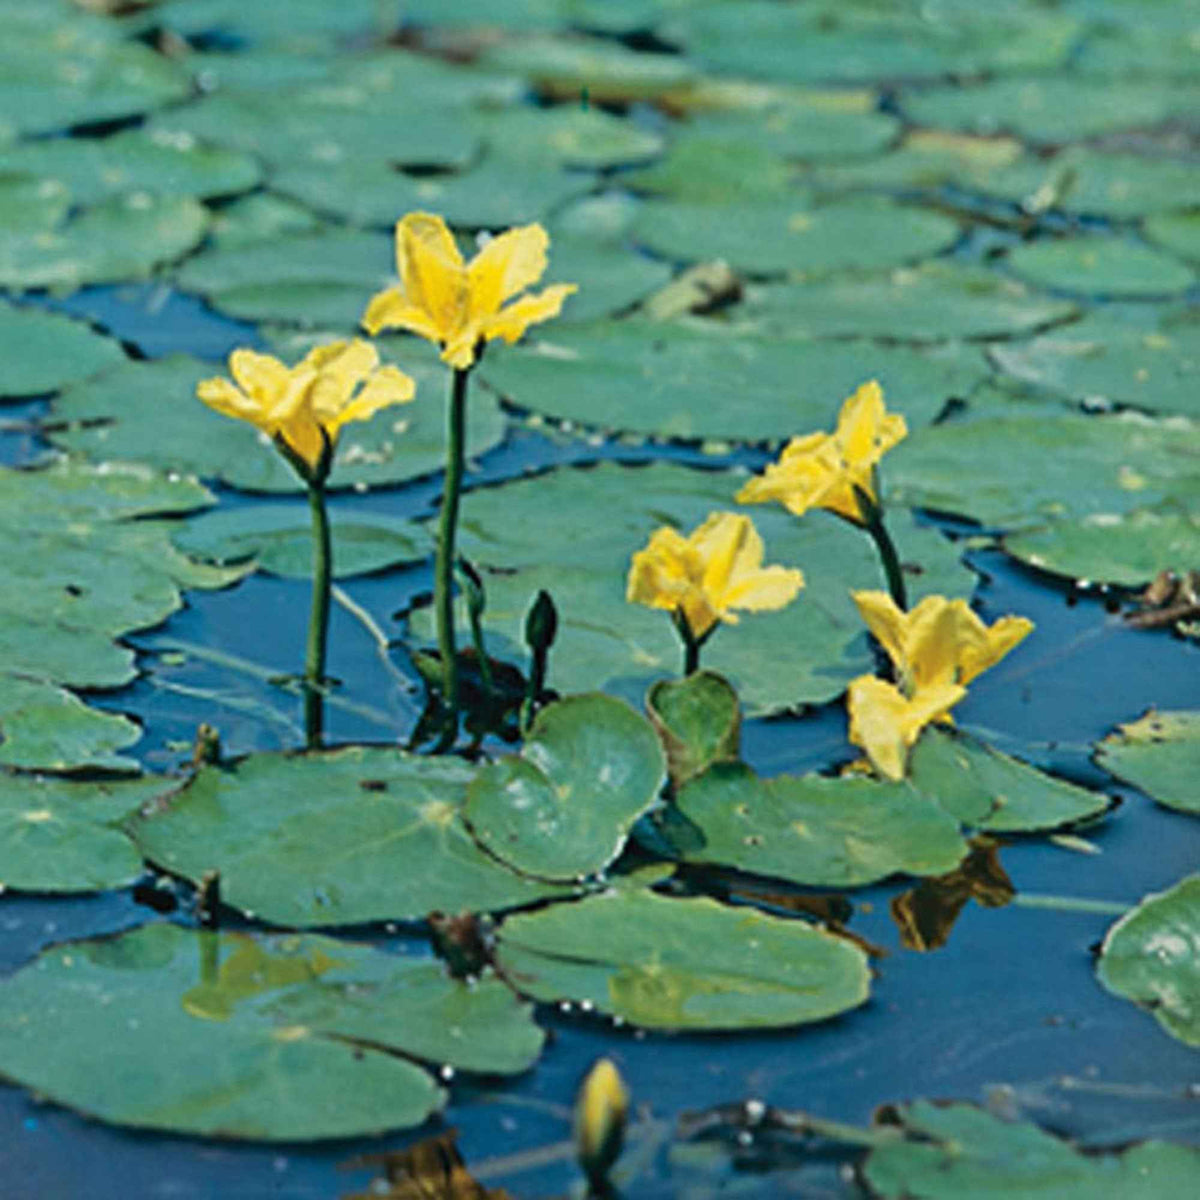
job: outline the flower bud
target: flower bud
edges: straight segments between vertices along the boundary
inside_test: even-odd
[[[620,1154],[628,1112],[628,1092],[614,1063],[609,1058],[602,1058],[595,1063],[580,1087],[575,1104],[574,1129],[578,1160],[591,1186],[597,1190],[602,1190],[610,1169]]]
[[[549,650],[556,637],[558,619],[556,608],[549,593],[544,589],[539,591],[526,617],[524,632],[526,644],[535,653],[544,653]]]

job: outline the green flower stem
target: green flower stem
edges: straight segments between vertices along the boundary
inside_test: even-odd
[[[699,670],[700,662],[700,651],[701,647],[707,639],[707,634],[701,638],[696,638],[692,632],[686,617],[682,609],[676,609],[673,615],[674,623],[684,649],[683,664],[683,677],[689,676]]]
[[[906,587],[898,552],[884,523],[882,507],[863,489],[856,486],[854,490],[865,529],[875,544],[881,560],[892,600],[901,611],[908,611]]]
[[[442,733],[434,752],[444,752],[454,744],[458,733],[458,686],[453,604],[453,571],[455,560],[455,543],[464,460],[466,401],[470,369],[454,369],[447,413],[447,455],[435,566],[434,601],[437,625],[439,651],[443,670],[442,701],[444,713]]]
[[[304,677],[304,699],[306,742],[308,749],[320,748],[323,728],[326,653],[330,608],[332,572],[332,548],[329,522],[323,481],[309,481],[308,488],[313,540],[313,570],[312,597]]]

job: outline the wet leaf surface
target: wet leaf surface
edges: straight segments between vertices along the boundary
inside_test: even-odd
[[[1160,712],[1152,710],[1136,721],[1121,726],[1097,745],[1096,761],[1113,775],[1137,787],[1159,803],[1176,810],[1200,815],[1200,713],[1186,711]]]
[[[677,788],[715,763],[737,760],[740,746],[741,715],[737,693],[726,679],[712,671],[698,671],[680,680],[664,680],[652,685],[647,694],[645,708],[666,751],[671,783]]]
[[[1,389],[5,398],[51,392],[62,386],[96,374],[123,361],[124,355],[119,344],[77,321],[55,314],[0,303],[0,358],[6,363]]]

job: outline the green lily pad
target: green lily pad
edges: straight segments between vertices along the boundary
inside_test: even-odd
[[[1200,921],[1200,875],[1191,875],[1164,892],[1148,896],[1110,928],[1103,942],[1096,976],[1107,990],[1149,1009],[1167,1033],[1189,1046],[1200,1047],[1200,955],[1197,950]]]
[[[373,157],[356,156],[339,163],[334,171],[320,163],[283,166],[272,179],[273,188],[314,208],[360,226],[390,226],[407,210],[436,211],[455,227],[496,229],[543,219],[553,209],[588,190],[594,181],[586,174],[566,171],[553,164],[524,164],[493,156],[467,171],[411,177],[398,172],[391,164]]]
[[[989,355],[998,367],[1021,381],[1082,402],[1133,405],[1155,412],[1200,416],[1200,323],[1177,320],[1150,325],[1119,312],[1091,314],[1080,321],[1028,342],[991,347]]]
[[[372,0],[349,0],[332,6],[325,0],[289,0],[285,7],[248,5],[237,0],[173,0],[166,4],[155,4],[146,20],[162,25],[184,37],[200,36],[219,32],[242,41],[300,49],[326,45],[330,40],[371,33],[380,17],[378,5]]]
[[[567,298],[562,311],[562,321],[588,322],[622,312],[665,285],[673,275],[670,266],[612,242],[587,240],[580,237],[554,237],[550,253],[551,261],[546,282],[576,282],[580,290]]]
[[[912,427],[934,420],[949,397],[968,393],[984,376],[983,357],[976,349],[951,346],[928,351],[855,342],[816,342],[757,333],[741,334],[704,321],[674,324],[628,319],[551,328],[527,345],[487,359],[481,371],[487,384],[519,407],[586,426],[681,438],[720,438],[741,441],[772,441],[831,426],[841,400],[869,378],[879,379],[890,409],[904,413]]]
[[[461,808],[472,771],[456,761],[414,757],[392,749],[352,748],[328,754],[299,756],[258,755],[228,767],[204,767],[168,804],[133,821],[129,829],[145,855],[169,871],[197,880],[214,865],[221,871],[223,900],[271,922],[295,926],[342,925],[378,920],[421,919],[434,910],[449,912],[496,910],[564,894],[564,889],[528,879],[500,865],[475,844],[462,821]]]
[[[1200,191],[1200,167],[1192,163],[1171,159],[1073,146],[1047,160],[1026,160],[996,177],[990,189],[1023,202],[1026,208],[1037,209],[1042,194],[1051,194],[1055,197],[1052,208],[1119,219],[1128,219],[1190,207]]]
[[[480,844],[504,862],[525,873],[547,879],[567,881],[598,873],[618,855],[634,822],[655,803],[665,776],[664,754],[650,725],[623,702],[596,693],[563,699],[541,711],[527,735],[521,755],[503,758],[480,771],[469,787],[464,815]]]
[[[284,577],[312,578],[312,534],[308,511],[302,506],[258,505],[210,512],[188,522],[172,536],[176,547],[191,557],[224,565],[253,560],[259,569]],[[409,521],[384,515],[358,511],[342,514],[335,509],[330,515],[334,548],[333,577],[340,579],[380,571],[397,564],[418,561],[427,555],[430,545],[423,529]]]
[[[0,387],[4,397],[32,395],[56,390],[64,385],[89,377],[124,360],[125,356],[118,342],[94,331],[86,324],[55,313],[32,309],[23,309],[0,301],[0,359],[5,365]]]
[[[0,149],[0,172],[25,174],[64,183],[76,204],[93,204],[132,190],[169,195],[204,197],[231,195],[254,187],[262,180],[262,169],[251,156],[229,150],[205,146],[190,136],[175,138],[134,129],[103,139],[61,138],[22,143]]]
[[[729,134],[708,132],[702,128],[687,131],[677,140],[664,160],[622,176],[622,181],[637,191],[690,203],[731,205],[759,201],[765,196],[780,196],[788,193],[795,170],[778,151],[758,142]]]
[[[594,108],[573,104],[547,108],[513,107],[497,113],[481,112],[473,117],[473,125],[494,153],[511,163],[544,163],[572,167],[598,169],[638,163],[657,156],[663,150],[664,140],[661,134],[625,118]]]
[[[489,654],[521,665],[527,660],[521,633],[528,605],[539,589],[549,590],[559,611],[558,635],[550,659],[548,684],[565,694],[601,687],[638,704],[652,682],[678,673],[682,653],[668,614],[629,603],[624,596],[630,560],[655,528],[667,522],[689,531],[715,510],[733,509],[732,497],[746,476],[730,472],[700,472],[665,464],[631,468],[605,462],[590,468],[566,468],[464,496],[459,540],[463,553],[487,574],[488,607],[484,619]],[[848,589],[881,587],[877,555],[863,532],[825,513],[800,521],[776,506],[757,506],[751,515],[766,544],[766,562],[806,569],[807,588],[781,612],[745,614],[738,625],[718,630],[703,652],[702,663],[732,680],[749,716],[834,699],[854,676],[871,669],[871,655]],[[903,560],[913,568],[908,584],[915,593],[969,594],[975,581],[948,541],[898,510],[888,517]],[[419,638],[433,637],[431,609],[421,606],[410,615],[410,628]]]
[[[62,223],[71,208],[71,196],[64,184],[52,179],[42,179],[17,175],[0,179],[0,222],[7,233],[38,233],[51,230]]]
[[[43,19],[38,26],[21,28],[6,20],[0,66],[0,128],[24,134],[44,134],[87,123],[97,123],[147,112],[188,97],[191,87],[187,73],[165,56],[138,42],[117,40],[102,30],[104,25],[72,19],[57,25]]]
[[[1152,243],[1193,262],[1200,262],[1200,212],[1156,215],[1145,222],[1145,234]]]
[[[1200,471],[1179,426],[1130,414],[1106,416],[1039,415],[1034,436],[1027,416],[1003,414],[919,430],[888,455],[885,465],[886,490],[892,501],[969,517],[988,526],[1012,529],[1043,525],[1048,518],[1085,517],[1092,514],[1125,514],[1136,508],[1155,506],[1170,496],[1184,503],[1200,493]]]
[[[318,233],[322,227],[321,219],[308,208],[284,197],[267,192],[256,192],[223,206],[213,217],[210,233],[211,246],[218,251],[235,247],[244,247],[278,238]]]
[[[771,275],[787,272],[816,275],[845,271],[879,270],[914,262],[945,250],[960,236],[958,223],[942,215],[877,199],[852,199],[814,208],[799,192],[794,199],[767,198],[757,203],[744,202],[734,207],[664,200],[645,204],[634,225],[634,235],[658,254],[687,263],[719,257],[735,268],[755,274]]]
[[[654,684],[647,693],[646,709],[666,752],[671,782],[677,788],[715,763],[736,760],[740,749],[741,714],[737,693],[726,679],[712,671],[698,670],[680,680],[663,680]]]
[[[858,1006],[868,998],[869,972],[865,954],[858,946],[801,922],[768,916],[749,908],[725,907],[707,898],[670,899],[642,890],[623,890],[508,918],[498,932],[498,959],[507,975],[518,982],[522,991],[541,1001],[575,1000],[644,1028],[703,1030],[781,1027],[823,1020]]]
[[[1005,537],[1004,551],[1041,570],[1077,580],[1084,579],[1130,587],[1150,582],[1161,570],[1175,570],[1184,574],[1200,561],[1200,516],[1167,506],[1159,509],[1138,509],[1122,514],[1099,513],[1073,520],[1063,520]]]
[[[897,874],[938,875],[954,869],[969,850],[955,819],[930,799],[917,795],[906,785],[882,785],[868,779],[783,776],[761,781],[748,766],[740,764],[718,764],[683,788],[676,799],[680,813],[695,825],[702,837],[700,844],[683,849],[686,861],[719,864],[812,887],[855,887]]]
[[[1126,129],[1137,129],[1162,123],[1176,114],[1185,115],[1195,100],[1186,90],[1155,80],[1098,81],[1059,75],[1053,76],[999,79],[969,87],[943,87],[907,93],[900,99],[903,112],[918,124],[957,129],[984,135],[1011,132],[1039,143],[1062,143]]]
[[[1200,815],[1200,721],[1200,713],[1190,711],[1162,712],[1152,710],[1137,721],[1122,725],[1097,745],[1095,759],[1105,770],[1138,788],[1160,804],[1177,811]]]
[[[881,278],[778,285],[763,288],[746,309],[768,329],[790,337],[871,337],[922,342],[1005,336],[1033,331],[1063,321],[1079,311],[1073,303],[1034,295],[1024,284],[988,270],[953,262],[936,261],[896,270]]]
[[[964,735],[936,727],[926,730],[916,744],[910,760],[909,784],[965,825],[988,832],[1037,832],[1095,818],[1109,807],[1108,797],[1057,778]]]
[[[124,281],[149,275],[157,266],[176,260],[195,247],[204,236],[209,221],[208,210],[191,197],[159,196],[144,192],[132,192],[94,206],[58,228],[33,234],[21,231],[0,233],[0,285],[15,289],[54,288],[76,288],[89,283]]]
[[[439,964],[411,962],[365,946],[314,936],[255,937],[187,930],[168,924],[151,924],[111,939],[58,945],[0,988],[0,1071],[43,1096],[111,1123],[205,1135],[277,1141],[346,1137],[417,1125],[440,1108],[446,1096],[428,1072],[400,1054],[511,1072],[514,1058],[526,1067],[536,1056],[542,1036],[506,986],[489,977],[474,990],[445,976]]]
[[[8,890],[67,893],[119,888],[133,883],[143,872],[143,860],[130,839],[115,826],[128,812],[172,784],[159,778],[94,782],[69,782],[0,772],[0,883]],[[0,732],[4,732],[4,716],[0,712]]]
[[[1140,1200],[1186,1192],[1200,1165],[1200,1154],[1193,1148],[1154,1141],[1134,1145],[1118,1154],[1085,1152],[1029,1123],[1007,1121],[968,1104],[937,1104],[921,1101],[886,1110],[889,1122],[896,1122],[907,1135],[873,1149],[862,1170],[872,1195],[884,1200],[920,1197],[924,1200],[953,1200],[968,1195],[995,1200],[1060,1200],[1112,1196]]]
[[[54,416],[71,424],[50,434],[55,445],[103,461],[118,459],[152,463],[165,470],[217,479],[246,490],[277,493],[303,491],[303,484],[277,451],[248,424],[221,416],[194,397],[197,382],[221,373],[221,367],[180,355],[150,362],[131,362],[82,386],[68,389],[55,401]],[[445,430],[439,397],[445,386],[445,371],[432,352],[413,339],[389,339],[378,343],[385,352],[397,345],[402,369],[419,381],[416,402],[384,410],[368,421],[344,428],[329,485],[331,489],[384,485],[414,478],[440,469],[445,459]],[[474,457],[494,447],[503,437],[507,422],[495,400],[477,388],[472,398],[466,453]],[[281,348],[289,362],[303,355],[309,346]]]
[[[1083,295],[1122,297],[1148,297],[1180,293],[1196,282],[1195,272],[1176,260],[1139,243],[1106,236],[1026,243],[1010,252],[1007,261],[1014,273],[1038,285]]]
[[[92,710],[69,691],[0,670],[0,765],[32,770],[67,771],[82,769],[138,771],[137,761],[116,753],[141,739],[141,727],[123,716]],[[6,668],[26,669],[19,652],[19,638],[35,632],[43,637],[54,635],[13,622],[7,613],[0,612],[0,648]],[[127,673],[132,676],[132,654],[112,648],[122,665],[128,658]],[[82,836],[109,844],[120,835],[92,837],[90,828]],[[64,675],[87,673],[68,663],[63,666]],[[5,796],[8,777],[0,773],[0,796]],[[5,840],[5,846],[17,848],[22,842],[14,836]],[[54,829],[69,841],[78,831]],[[64,858],[64,868],[77,869],[78,860]],[[45,663],[45,655],[32,655],[34,665]],[[0,877],[0,882],[21,886],[15,881]],[[30,870],[28,865],[18,865],[18,870]],[[111,856],[111,844],[105,852]]]

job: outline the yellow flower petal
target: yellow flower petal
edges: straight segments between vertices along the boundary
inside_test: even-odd
[[[548,266],[547,250],[549,245],[549,236],[541,225],[533,224],[509,230],[489,240],[467,267],[470,294],[469,319],[481,320],[498,312],[502,304],[538,281]]]
[[[333,437],[349,422],[369,419],[382,409],[394,404],[410,402],[415,394],[415,381],[394,367],[388,366],[379,369],[373,374],[355,398],[347,402],[341,410],[326,423]]]
[[[404,294],[413,306],[425,312],[443,341],[452,335],[466,317],[468,293],[468,283],[463,259],[452,234],[440,216],[419,212],[406,214],[396,226],[397,265]]]
[[[904,778],[908,751],[915,743],[924,727],[933,721],[945,716],[949,709],[966,695],[966,688],[956,684],[942,684],[919,692],[909,699],[895,686],[873,676],[861,676],[852,681],[848,687],[847,702],[850,718],[849,741],[864,750],[876,771],[886,779],[898,781]]]
[[[557,316],[566,298],[578,290],[575,284],[555,284],[538,293],[524,297],[502,309],[498,313],[484,321],[481,327],[481,334],[489,340],[500,338],[511,344],[519,339],[530,325],[539,323]]]
[[[249,398],[227,379],[216,377],[201,381],[197,386],[197,396],[211,407],[224,415],[258,424],[257,419],[261,411],[261,406]]]
[[[967,683],[997,662],[1032,632],[1034,625],[1027,617],[1005,616],[993,624],[986,632],[986,643],[981,647],[972,646],[962,655],[960,665],[960,682]]]
[[[361,324],[370,334],[375,335],[385,328],[396,328],[403,329],[435,342],[443,341],[443,332],[424,309],[412,304],[401,288],[391,288],[374,295],[361,319]]]
[[[258,401],[266,403],[283,391],[287,385],[289,377],[288,367],[275,358],[246,349],[237,349],[230,355],[229,367],[235,381],[247,395]]]

